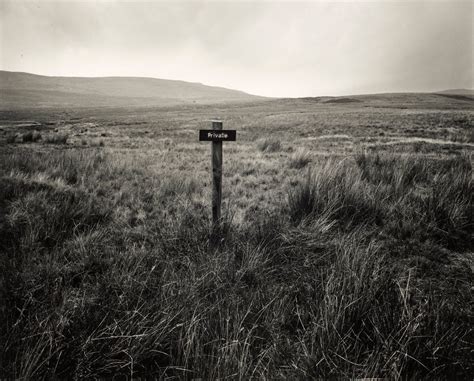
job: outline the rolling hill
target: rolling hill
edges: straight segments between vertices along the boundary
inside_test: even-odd
[[[255,101],[263,98],[235,90],[182,81],[140,77],[52,77],[19,72],[0,71],[0,108],[4,109],[21,108],[62,107],[123,106],[163,106],[185,104],[205,104]]]
[[[459,95],[472,96],[474,96],[474,90],[472,89],[447,89],[449,90],[445,90],[436,92],[438,94]]]
[[[271,99],[221,87],[206,86],[200,83],[142,77],[52,77],[20,72],[0,71],[0,110],[50,108],[108,107],[163,106],[173,106],[199,104],[219,104],[252,102]],[[380,107],[409,107],[421,104],[432,107],[465,107],[474,101],[474,91],[467,89],[456,89],[429,93],[395,93],[358,95],[338,97],[318,97],[300,98],[300,100],[325,104],[345,104],[356,103]],[[295,102],[297,98],[290,98],[286,101]],[[273,99],[277,103],[285,99]]]

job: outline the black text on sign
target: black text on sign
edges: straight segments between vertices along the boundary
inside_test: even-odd
[[[199,130],[199,141],[236,141],[236,130]]]

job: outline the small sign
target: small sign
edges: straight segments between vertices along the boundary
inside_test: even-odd
[[[199,141],[212,141],[216,142],[225,141],[236,141],[236,130],[199,130]]]

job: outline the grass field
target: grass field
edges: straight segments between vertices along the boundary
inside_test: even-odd
[[[0,377],[27,379],[122,377],[153,377],[157,379],[318,379],[380,377],[391,379],[472,379],[474,368],[473,298],[474,242],[473,176],[474,116],[472,99],[423,94],[403,94],[339,98],[285,99],[237,105],[115,109],[47,109],[0,111]],[[237,129],[237,143],[224,143],[223,216],[221,238],[216,249],[209,245],[211,188],[210,143],[198,142],[198,129],[209,128],[211,118],[221,118],[226,129]]]

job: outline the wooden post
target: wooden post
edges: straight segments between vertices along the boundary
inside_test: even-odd
[[[221,211],[222,189],[222,164],[223,162],[222,141],[236,141],[236,130],[222,130],[223,121],[212,120],[212,130],[199,130],[199,141],[211,141],[212,143],[211,153],[212,175],[212,230],[210,239],[211,247],[217,247],[220,239],[221,229]]]
[[[212,141],[212,177],[213,181],[212,194],[212,207],[213,229],[214,232],[218,231],[220,225],[221,213],[222,187],[222,163],[223,159],[222,148],[222,141]],[[212,121],[212,130],[222,130],[222,121]]]

